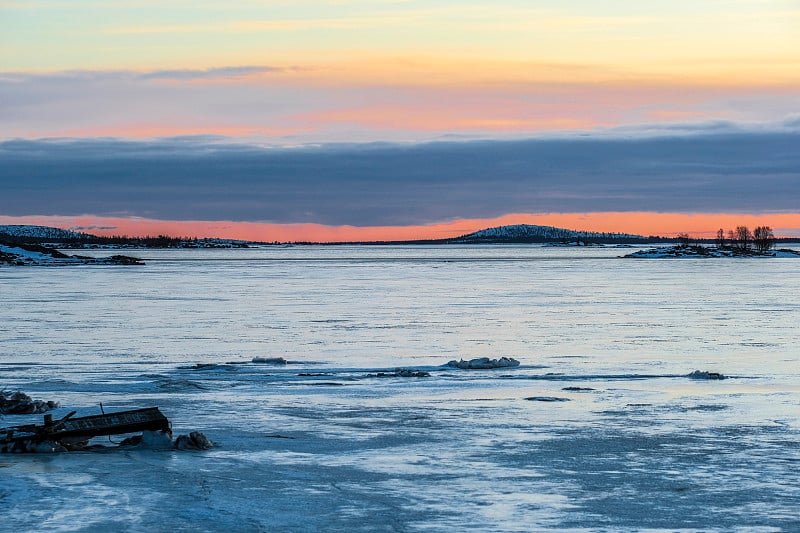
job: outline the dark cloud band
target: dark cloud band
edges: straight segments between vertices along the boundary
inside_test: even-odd
[[[383,144],[343,145],[296,148],[265,148],[220,142],[219,138],[181,138],[138,143],[109,139],[14,141],[0,142],[0,212],[7,215],[56,214],[128,215],[162,219],[259,221],[364,226],[421,224],[460,218],[485,218],[511,213],[614,211],[707,212],[800,212],[800,132],[726,132],[720,133],[636,139],[591,137],[567,139],[434,143],[414,145]]]

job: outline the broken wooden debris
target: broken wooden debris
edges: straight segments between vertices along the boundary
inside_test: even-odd
[[[29,424],[0,429],[0,453],[37,453],[87,450],[103,446],[90,446],[89,441],[95,437],[119,435],[141,432],[148,437],[143,439],[141,435],[123,440],[119,445],[132,445],[141,444],[143,440],[161,442],[177,449],[209,449],[214,444],[201,433],[193,431],[188,437],[180,436],[173,444],[170,422],[157,407],[80,417],[74,417],[77,411],[72,411],[59,420],[54,420],[52,415],[44,415],[43,425]]]

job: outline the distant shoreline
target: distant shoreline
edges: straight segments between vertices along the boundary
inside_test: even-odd
[[[676,258],[787,258],[800,257],[800,251],[783,248],[767,250],[762,252],[749,249],[738,249],[733,247],[701,246],[676,245],[642,250],[623,256],[624,258],[645,259]]]
[[[622,246],[675,245],[684,243],[685,237],[644,236],[618,233],[588,232],[545,226],[522,225],[490,228],[453,238],[437,239],[357,241],[320,242],[312,241],[250,241],[205,237],[188,237],[154,236],[136,237],[122,236],[106,237],[41,226],[0,226],[0,241],[10,244],[34,244],[69,250],[107,249],[113,250],[160,249],[229,249],[276,246],[333,246],[356,245],[368,246],[427,245],[464,245],[535,244],[567,247]],[[774,239],[776,245],[800,242],[800,237],[779,237]],[[699,245],[714,245],[717,239],[691,239],[692,243]]]

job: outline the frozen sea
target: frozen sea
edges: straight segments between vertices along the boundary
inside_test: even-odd
[[[203,431],[218,446],[207,452],[128,450],[0,457],[0,529],[4,531],[231,531],[735,531],[748,532],[800,532],[800,259],[622,259],[625,249],[522,246],[299,246],[236,250],[150,250],[130,252],[147,260],[142,267],[97,266],[0,268],[0,388],[62,403],[56,418],[76,409],[80,415],[158,405],[171,420],[176,434]],[[516,357],[520,367],[491,370],[460,370],[441,366],[451,359]],[[373,377],[398,367],[427,370],[431,377]],[[687,378],[693,370],[723,373],[722,381]],[[42,418],[5,415],[0,426],[17,425]],[[289,365],[251,363],[255,357],[284,357]]]

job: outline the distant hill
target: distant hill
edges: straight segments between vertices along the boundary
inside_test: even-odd
[[[474,243],[531,243],[564,242],[618,243],[625,242],[643,242],[651,239],[638,235],[622,233],[609,233],[577,231],[549,226],[529,225],[523,224],[503,226],[485,229],[449,240],[449,242],[469,244]]]
[[[52,227],[32,225],[0,225],[0,236],[4,236],[17,239],[21,238],[33,240],[37,242],[48,241],[54,241],[59,242],[84,239],[90,237],[88,234],[71,231]]]
[[[157,236],[135,237],[120,236],[106,237],[99,236],[51,227],[30,225],[0,225],[0,244],[30,244],[55,245],[61,248],[107,248],[111,249],[132,248],[244,248],[248,247],[248,241],[212,238],[173,237],[161,235]]]

